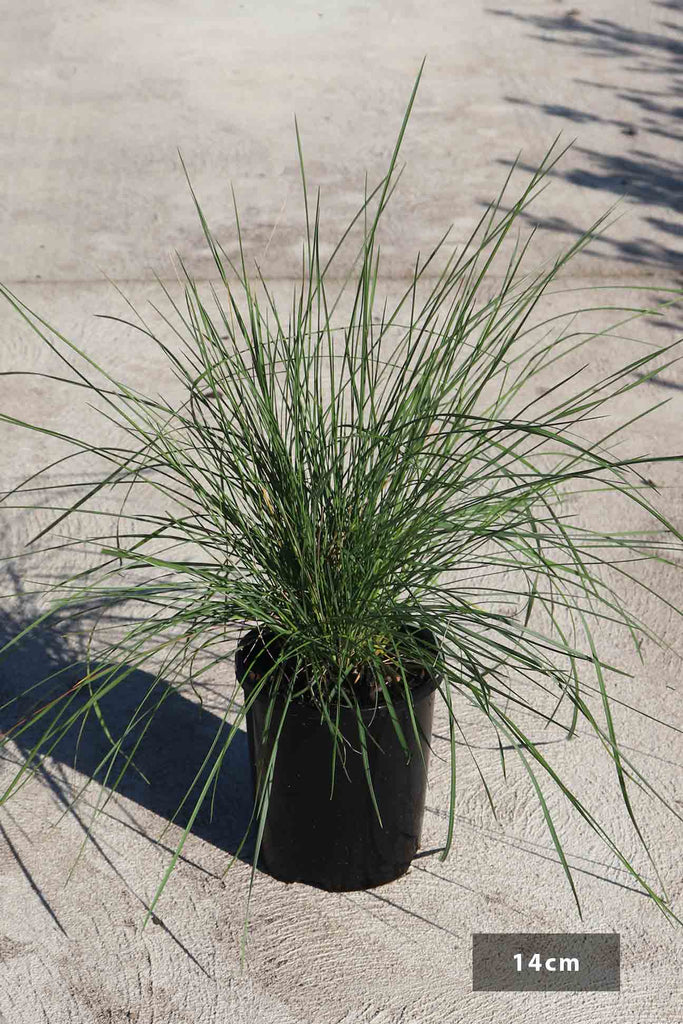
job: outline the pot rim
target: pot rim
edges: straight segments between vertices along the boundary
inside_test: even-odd
[[[238,641],[235,663],[237,680],[247,696],[253,690],[255,682],[248,679],[244,670],[244,666],[240,664],[243,652],[242,645],[252,635],[256,641],[267,632],[268,627],[255,626],[248,630]],[[441,680],[440,673],[436,670],[431,672],[426,680],[414,687],[410,687],[411,702],[413,706],[428,697],[439,687]],[[359,702],[359,707],[362,713],[377,713],[381,711],[388,711],[388,706],[381,694],[379,699],[372,703]],[[305,701],[298,697],[290,702],[298,709],[319,713],[320,709],[318,705],[310,701]],[[407,696],[403,694],[393,699],[393,707],[399,709],[407,704]],[[355,713],[353,708],[343,704],[340,709],[340,715]],[[276,704],[284,703],[284,696],[281,692],[276,695]],[[415,627],[416,631],[427,629],[436,642],[433,632],[426,627]]]

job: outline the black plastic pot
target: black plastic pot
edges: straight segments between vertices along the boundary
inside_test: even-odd
[[[330,798],[333,742],[328,726],[310,700],[299,697],[291,702],[280,734],[258,866],[281,881],[304,883],[330,891],[351,891],[374,887],[398,878],[407,871],[419,847],[425,798],[434,698],[438,677],[435,673],[410,689],[420,740],[416,739],[405,699],[394,700],[394,707],[410,752],[409,762],[397,737],[386,704],[364,708],[361,715],[368,730],[367,750],[373,787],[382,820],[380,825],[370,794],[362,758],[357,721],[353,709],[341,708],[339,727],[348,743],[344,768],[338,753],[333,792]],[[269,700],[265,686],[246,715],[253,784],[256,795],[260,765],[267,764],[272,750],[273,726],[264,742],[265,723]],[[236,658],[237,677],[247,698],[261,675],[273,661],[258,632],[254,629],[241,639]],[[433,634],[425,629],[416,634],[437,649]],[[283,703],[278,697],[273,718],[279,724]]]

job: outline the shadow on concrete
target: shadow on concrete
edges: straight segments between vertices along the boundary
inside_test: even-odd
[[[146,731],[131,764],[115,788],[118,795],[170,822],[195,778],[200,776],[174,823],[182,828],[187,824],[209,769],[201,766],[221,726],[222,717],[180,693],[177,687],[156,679],[149,673],[136,669],[100,701],[102,716],[111,736],[118,741],[141,705],[143,712],[141,720],[124,740],[109,782],[113,781],[146,726]],[[0,656],[0,733],[9,732],[21,720],[71,689],[84,674],[84,663],[75,658],[57,623],[38,627]],[[249,826],[253,803],[246,731],[238,731],[225,754],[212,803],[210,790],[192,826],[191,832],[227,853],[235,854]],[[81,717],[50,751],[50,760],[41,770],[43,780],[66,811],[75,794],[60,766],[75,768],[84,778],[103,783],[111,761],[101,764],[112,746],[95,714],[90,710],[81,729]],[[0,609],[0,649],[37,617],[19,604],[18,610]],[[56,719],[65,701],[58,701],[39,722],[12,739],[23,758],[28,754],[47,725]],[[135,820],[134,809],[117,807],[117,821],[142,835],[148,835],[144,826]],[[239,858],[249,864],[253,856],[253,838],[250,834]],[[88,694],[72,695],[69,714],[85,704]],[[177,828],[162,846],[173,850],[179,836]],[[70,812],[80,821],[77,802]],[[221,741],[228,736],[228,726],[222,726]],[[144,714],[161,701],[153,715]],[[3,752],[0,756],[10,761],[11,754]]]
[[[521,841],[500,831],[495,832],[473,823],[456,815],[456,822],[482,835],[486,836],[487,840],[507,846],[524,854],[554,863],[561,866],[561,862],[552,843],[544,844],[531,842],[527,840]],[[603,862],[592,860],[564,850],[572,873],[577,872],[648,898],[648,894],[637,886],[620,881],[601,871],[592,870],[577,863],[579,859],[593,866],[606,869],[613,875],[617,873],[631,879],[626,869]],[[474,892],[479,891],[439,873],[429,870],[426,866],[413,864],[416,869],[432,875],[444,883],[456,885]],[[446,847],[437,847],[419,852],[415,860],[440,854]],[[424,810],[441,819],[448,819],[448,814],[439,808],[431,807],[427,805]]]
[[[0,839],[8,849],[28,883],[29,886],[60,932],[66,937],[68,937],[67,933],[57,915],[44,895],[7,832],[2,823],[0,821]]]
[[[677,222],[683,209],[683,161],[672,143],[683,143],[683,26],[667,21],[664,11],[683,11],[682,0],[662,0],[653,4],[653,11],[659,7],[664,17],[654,22],[652,31],[637,31],[607,18],[590,18],[590,8],[571,7],[554,15],[523,14],[508,8],[487,8],[490,15],[511,20],[532,30],[532,37],[551,47],[577,49],[595,63],[595,78],[574,78],[586,102],[580,108],[508,95],[507,102],[537,110],[572,125],[592,124],[604,127],[599,150],[574,145],[550,175],[579,186],[608,193],[613,197],[625,196],[639,204],[661,209],[661,216],[653,216],[651,208],[641,221],[649,226],[646,235],[627,241],[606,237],[596,238],[585,254],[597,259],[605,256],[674,273],[683,273],[683,230]],[[522,214],[535,223],[558,232],[578,236],[587,228],[562,218],[539,219],[531,214]],[[590,104],[591,94],[611,92],[614,102]],[[627,116],[609,117],[595,111],[609,109],[627,110]],[[574,156],[575,167],[568,166]]]
[[[683,384],[678,382],[656,376],[649,378],[649,383],[657,387],[669,390],[683,391]],[[638,374],[634,375],[642,379],[643,375]]]

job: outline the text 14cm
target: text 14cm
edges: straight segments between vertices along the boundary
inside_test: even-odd
[[[577,957],[552,957],[542,960],[539,953],[535,953],[525,962],[522,952],[512,955],[516,963],[516,968],[519,973],[525,970],[533,970],[537,971],[545,970],[551,972],[578,972],[580,967],[579,960]]]

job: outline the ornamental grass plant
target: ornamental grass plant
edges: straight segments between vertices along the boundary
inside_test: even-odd
[[[301,279],[284,311],[258,266],[250,270],[235,202],[238,259],[232,259],[212,232],[189,184],[217,275],[206,289],[177,257],[182,301],[159,279],[168,307],[156,310],[170,333],[166,339],[139,314],[122,322],[164,353],[183,398],[164,401],[145,380],[126,385],[2,286],[3,296],[71,371],[75,402],[93,403],[115,428],[117,443],[101,444],[3,414],[2,421],[63,441],[69,466],[78,454],[102,467],[97,480],[85,484],[74,470],[71,502],[55,505],[48,467],[1,495],[5,508],[40,508],[48,518],[26,549],[10,558],[14,568],[56,542],[68,519],[70,536],[58,545],[90,560],[37,592],[45,607],[2,648],[6,652],[52,619],[80,621],[85,610],[93,614],[85,666],[75,684],[40,701],[42,681],[32,683],[33,710],[6,729],[1,746],[16,752],[26,734],[32,737],[2,794],[3,803],[20,790],[66,733],[80,734],[88,717],[98,719],[110,742],[99,772],[101,812],[129,770],[160,703],[152,687],[120,733],[109,732],[101,704],[138,669],[151,666],[154,679],[174,680],[168,691],[198,686],[207,671],[229,680],[228,664],[245,629],[257,627],[277,642],[277,658],[246,701],[235,684],[200,773],[186,781],[189,818],[147,913],[151,916],[201,807],[222,783],[220,768],[254,698],[262,689],[272,702],[310,700],[335,739],[329,785],[343,768],[344,749],[337,727],[341,707],[358,708],[368,696],[389,706],[412,697],[407,665],[439,674],[437,700],[449,724],[451,786],[443,860],[453,842],[458,761],[470,746],[462,715],[474,708],[491,729],[504,774],[512,756],[523,764],[577,905],[580,901],[547,792],[556,789],[669,919],[678,921],[660,882],[649,882],[587,804],[565,783],[539,739],[554,730],[591,732],[614,767],[615,799],[622,801],[644,846],[631,795],[638,789],[681,815],[640,771],[618,738],[614,681],[629,673],[602,652],[605,633],[641,656],[643,642],[671,646],[624,603],[624,586],[681,615],[674,593],[659,593],[638,563],[680,567],[683,536],[661,509],[649,477],[655,464],[681,460],[682,455],[619,452],[639,414],[620,419],[613,410],[675,359],[674,347],[642,343],[636,355],[594,381],[584,377],[599,344],[623,335],[625,325],[657,310],[597,303],[544,317],[543,300],[569,261],[610,225],[611,209],[556,258],[529,272],[534,233],[517,230],[564,150],[555,142],[516,200],[506,199],[514,168],[466,241],[445,255],[450,228],[426,257],[416,256],[409,282],[395,303],[381,293],[379,226],[400,175],[398,157],[423,69],[419,70],[385,176],[370,192],[327,258],[322,256],[320,192],[314,204],[306,179],[300,134],[296,127],[306,226]],[[650,528],[621,531],[613,522],[591,525],[581,513],[591,493],[635,505]],[[275,752],[254,807],[256,864]],[[356,231],[363,238],[344,278],[334,274]],[[610,326],[590,332],[580,319],[607,315]],[[425,627],[438,639],[438,653],[417,640]],[[103,526],[92,535],[79,528],[87,514]],[[109,611],[118,614],[114,640],[104,626]],[[672,304],[681,293],[648,287]],[[485,772],[480,776],[496,812]]]

